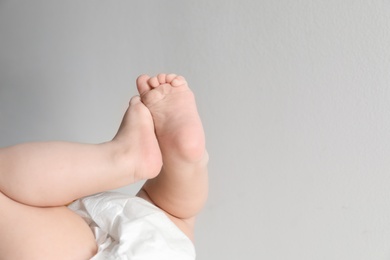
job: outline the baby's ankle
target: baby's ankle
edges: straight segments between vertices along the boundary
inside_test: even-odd
[[[121,140],[113,139],[113,140],[102,145],[106,145],[108,148],[111,159],[114,166],[126,171],[130,172],[134,172],[135,167],[133,157],[134,159],[134,152],[132,148]]]

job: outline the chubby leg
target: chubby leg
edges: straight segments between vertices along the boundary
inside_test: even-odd
[[[117,134],[112,141],[97,145],[61,142],[26,143],[0,149],[0,191],[10,198],[21,203],[34,206],[57,206],[64,205],[78,198],[95,193],[124,186],[140,180],[152,178],[158,174],[162,164],[161,153],[155,136],[152,118],[149,111],[140,101],[140,97],[134,97],[130,102],[129,108],[126,112],[119,130]]]
[[[44,208],[28,206],[14,201],[10,199],[0,192],[0,259],[36,260],[47,259],[67,259],[82,260],[89,259],[96,253],[97,247],[93,233],[83,219],[65,207],[52,207]]]
[[[150,110],[155,124],[156,134],[162,154],[163,166],[160,174],[155,178],[147,181],[138,196],[149,199],[169,214],[174,219],[187,220],[192,227],[194,218],[203,206],[207,197],[208,187],[207,165],[208,161],[208,155],[205,149],[205,138],[202,124],[197,109],[193,92],[189,88],[186,81],[183,77],[172,74],[161,74],[151,78],[145,74],[137,79],[137,85],[142,101]],[[188,230],[182,229],[185,233],[191,237],[191,226]]]

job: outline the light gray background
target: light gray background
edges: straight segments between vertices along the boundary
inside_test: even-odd
[[[337,0],[311,1],[264,0],[260,1],[162,1],[3,1],[0,6],[0,146],[28,141],[63,140],[93,143],[109,140],[115,133],[129,98],[136,93],[134,81],[140,73],[176,72],[186,76],[196,94],[200,111],[205,127],[210,155],[210,199],[198,222],[196,241],[199,260],[230,259],[325,259],[340,259],[345,260],[390,259],[390,36],[390,1],[341,1]],[[133,194],[140,185],[123,190]]]

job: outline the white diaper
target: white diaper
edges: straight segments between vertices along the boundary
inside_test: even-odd
[[[145,200],[144,199],[114,192],[104,192],[77,200],[68,206],[72,210],[78,214],[88,223],[94,234],[98,245],[98,253],[92,258],[93,260],[112,259],[151,260],[191,260],[195,259],[195,249],[190,239],[167,217],[163,211]]]

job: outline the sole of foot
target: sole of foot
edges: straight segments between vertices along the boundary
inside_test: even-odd
[[[152,114],[157,138],[164,157],[164,154],[172,155],[172,157],[177,157],[189,162],[195,162],[201,160],[205,152],[205,138],[202,123],[198,113],[194,95],[190,89],[184,77],[173,74],[159,74],[153,78],[146,75],[141,75],[137,80],[137,87],[142,101]]]

